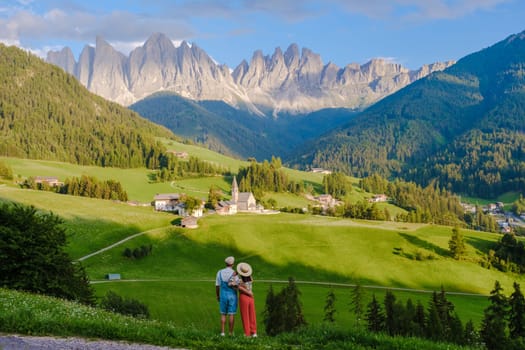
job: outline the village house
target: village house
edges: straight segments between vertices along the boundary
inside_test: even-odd
[[[231,201],[219,201],[215,207],[215,212],[220,215],[233,215],[237,213],[237,205],[235,202]]]
[[[51,187],[55,187],[62,186],[63,184],[63,182],[59,181],[57,177],[53,176],[35,176],[33,179],[36,184],[43,184],[47,185]]]
[[[156,194],[154,197],[154,202],[155,210],[160,211],[175,211],[176,206],[179,204],[180,200],[180,195],[176,193],[169,193],[165,194]]]
[[[188,158],[188,153],[184,151],[180,151],[170,150],[171,151],[167,151],[167,153],[171,153],[172,154],[178,158],[184,159]]]
[[[311,168],[311,172],[315,173],[330,174],[332,173],[332,171],[321,168]]]
[[[197,217],[202,217],[204,212],[204,202],[201,202],[199,206],[193,209],[191,213],[188,213],[185,203],[180,202],[174,207],[173,212],[174,212],[183,217],[193,216],[199,218]]]
[[[371,198],[370,197],[369,202],[376,203],[381,202],[385,202],[389,199],[388,198],[385,194],[376,194]]]
[[[331,207],[335,206],[336,202],[336,200],[329,194],[322,194],[318,196],[313,197],[315,198],[313,199],[320,203],[323,207]]]

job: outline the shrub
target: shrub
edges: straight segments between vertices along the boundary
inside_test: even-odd
[[[108,291],[104,298],[101,301],[100,306],[105,310],[126,315],[132,316],[138,318],[149,318],[150,314],[147,305],[144,304],[137,300],[129,298],[124,298],[112,291]]]

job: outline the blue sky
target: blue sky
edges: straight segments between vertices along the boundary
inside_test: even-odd
[[[341,67],[350,63],[362,64],[375,57],[388,58],[414,70],[424,64],[438,61],[455,60],[489,46],[511,35],[525,30],[525,0],[517,0],[289,0],[198,0],[194,1],[180,0],[70,0],[0,0],[0,42],[25,48],[43,56],[50,49],[56,50],[66,46],[72,48],[76,58],[85,44],[94,46],[96,36],[100,35],[125,55],[133,48],[141,45],[154,32],[164,33],[175,42],[186,41],[197,44],[218,62],[234,68],[244,59],[250,60],[254,51],[260,49],[266,55],[271,55],[277,46],[284,50],[292,43],[297,43],[300,48],[306,47],[321,55],[325,64],[331,61]]]

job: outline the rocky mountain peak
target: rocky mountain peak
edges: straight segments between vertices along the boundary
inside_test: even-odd
[[[156,92],[167,90],[195,100],[221,100],[234,106],[242,106],[257,114],[261,114],[260,110],[272,111],[307,112],[329,107],[361,108],[436,70],[444,69],[453,63],[448,62],[426,66],[416,71],[410,71],[398,64],[382,59],[373,59],[362,65],[355,63],[340,68],[333,63],[323,64],[321,56],[307,48],[300,49],[296,43],[290,44],[284,53],[279,46],[267,57],[260,49],[254,52],[250,61],[243,60],[231,74],[228,67],[218,65],[202,48],[184,41],[176,48],[170,39],[162,33],[153,33],[142,46],[136,48],[127,56],[117,51],[101,37],[97,37],[95,47],[85,46],[77,63],[70,50],[66,48],[59,52],[49,52],[47,60],[73,74],[90,90],[116,102],[127,105]]]

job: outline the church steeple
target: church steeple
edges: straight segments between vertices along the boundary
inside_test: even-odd
[[[232,188],[232,202],[233,200],[236,204],[238,201],[239,189],[237,184],[236,177],[236,176],[233,177]]]

